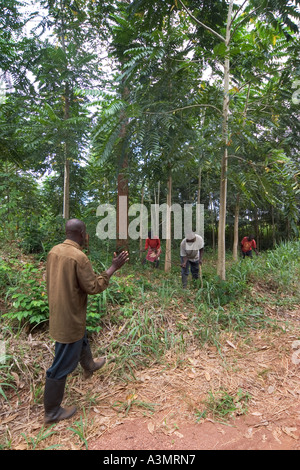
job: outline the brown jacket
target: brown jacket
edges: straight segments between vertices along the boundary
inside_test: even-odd
[[[86,322],[87,300],[88,294],[96,294],[101,292],[107,288],[109,283],[109,276],[104,272],[99,275],[95,274],[88,258],[82,251],[80,245],[68,239],[61,244],[54,246],[48,254],[47,263],[47,287],[49,307],[49,315],[50,335],[57,341],[63,343],[72,343],[82,338],[85,334]]]

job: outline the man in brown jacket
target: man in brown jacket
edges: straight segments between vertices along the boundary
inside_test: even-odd
[[[97,361],[93,360],[88,340],[86,334],[86,322],[87,300],[88,294],[96,294],[105,290],[108,286],[110,277],[128,261],[128,252],[123,252],[113,258],[112,265],[104,272],[99,275],[95,273],[88,258],[82,251],[87,237],[85,224],[77,219],[72,219],[66,222],[66,240],[62,243],[53,247],[47,256],[47,288],[49,307],[49,320],[50,334],[55,341],[55,357],[51,367],[47,370],[44,395],[45,423],[47,424],[71,417],[76,411],[75,407],[64,408],[60,406],[62,401],[67,377],[80,363],[84,371],[84,377],[88,378],[105,364],[105,357]]]

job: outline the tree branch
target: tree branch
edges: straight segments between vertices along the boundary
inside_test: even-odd
[[[231,29],[232,24],[239,13],[247,2],[249,0],[245,0],[243,3],[238,9],[235,14],[230,23],[230,27]]]
[[[268,71],[263,73],[256,76],[254,76],[252,80],[249,80],[242,85],[238,86],[238,91],[232,94],[231,96],[233,97],[237,94],[244,88],[255,83],[255,80],[262,78],[262,77],[271,76],[272,71],[274,76],[275,71],[270,70]],[[286,70],[286,68],[284,67],[280,69],[276,69],[276,73],[279,73]]]
[[[183,0],[179,0],[180,3],[184,9],[193,20],[205,29],[210,32],[217,37],[222,41],[225,42],[225,38],[215,31],[197,19],[192,13],[184,4],[182,1]]]
[[[144,114],[152,114],[150,115],[159,114],[168,114],[173,113],[187,109],[193,108],[196,107],[208,107],[212,108],[222,115],[222,111],[220,109],[213,105],[207,104],[196,104],[194,105],[185,106],[183,107],[174,109],[169,111],[161,112],[144,112]]]
[[[258,7],[253,10],[247,15],[236,25],[231,34],[231,38],[233,37],[237,29],[241,24],[255,13],[262,7],[260,6]],[[231,26],[233,21],[232,19]]]

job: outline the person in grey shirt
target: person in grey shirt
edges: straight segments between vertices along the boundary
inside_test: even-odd
[[[191,232],[185,235],[187,236],[182,240],[180,247],[181,268],[182,286],[185,289],[187,286],[187,282],[190,269],[192,277],[195,280],[199,278],[199,265],[202,265],[203,256],[204,248],[204,241],[202,237],[194,232]]]

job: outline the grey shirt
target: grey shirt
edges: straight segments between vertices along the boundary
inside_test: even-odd
[[[182,240],[180,247],[180,256],[189,258],[188,259],[188,260],[194,262],[199,261],[199,250],[201,250],[204,246],[204,242],[203,238],[199,235],[195,233],[195,241],[191,243],[192,242],[187,242],[186,238]]]

